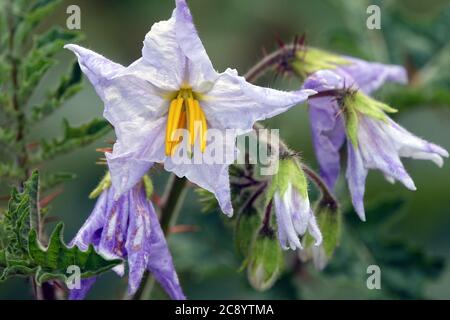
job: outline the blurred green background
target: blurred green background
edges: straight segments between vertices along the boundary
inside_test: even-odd
[[[196,233],[172,235],[169,241],[185,293],[191,299],[236,299],[381,298],[450,298],[450,166],[448,161],[442,170],[428,162],[404,160],[419,190],[411,193],[400,185],[389,185],[377,171],[369,175],[366,199],[367,207],[377,207],[386,200],[404,200],[404,205],[395,210],[381,208],[369,210],[366,224],[354,220],[354,212],[348,212],[342,247],[336,252],[335,261],[321,274],[308,265],[292,266],[293,253],[287,253],[287,269],[279,281],[269,292],[259,293],[252,289],[247,281],[245,272],[238,272],[243,259],[234,251],[233,231],[224,217],[217,212],[202,213],[195,194],[190,190],[178,223],[199,226]],[[263,56],[262,47],[269,51],[275,49],[277,36],[288,42],[297,34],[306,34],[308,43],[321,48],[380,62],[404,64],[417,75],[415,91],[432,92],[436,87],[448,92],[450,81],[450,5],[446,0],[373,1],[235,0],[190,0],[189,4],[202,40],[217,70],[233,67],[243,74]],[[139,57],[144,37],[154,22],[168,18],[174,6],[173,1],[146,0],[113,1],[109,0],[69,0],[47,20],[47,24],[65,25],[67,5],[74,4],[80,5],[82,30],[86,37],[82,44],[126,66]],[[88,216],[95,202],[86,198],[104,173],[105,167],[93,164],[100,155],[94,149],[106,146],[111,135],[95,144],[66,155],[46,165],[43,169],[76,172],[77,179],[64,185],[64,194],[53,203],[51,213],[64,221],[66,242],[70,240]],[[421,247],[426,255],[443,257],[447,263],[440,273],[418,255],[410,260],[392,259],[382,270],[382,289],[376,292],[366,289],[366,262],[358,258],[352,242],[382,243],[386,237],[398,239],[403,245]],[[401,114],[395,119],[413,132],[450,150],[450,104],[439,101],[431,106],[425,101],[403,103]],[[85,89],[71,100],[64,108],[33,128],[36,138],[57,136],[61,131],[61,120],[66,117],[73,125],[102,114],[103,106],[90,84],[85,79]],[[267,122],[270,127],[277,128],[292,148],[299,150],[307,163],[316,167],[305,106],[299,106]],[[127,281],[110,272],[101,277],[88,298],[114,299],[122,296]],[[32,297],[26,279],[18,278],[0,285],[0,299],[27,299]],[[42,81],[39,92],[43,95],[50,86],[54,86],[61,72],[67,69],[73,56],[68,52],[61,52],[59,65]],[[381,7],[381,30],[366,29],[367,5],[376,3]],[[272,87],[299,87],[297,79],[276,79],[270,75],[260,80],[259,84]],[[390,85],[376,95],[386,101],[404,101],[397,96],[402,87]],[[154,175],[157,192],[163,190],[165,173],[158,171]],[[345,183],[341,180],[338,193],[344,207],[348,198]],[[398,257],[390,244],[384,249]],[[385,254],[380,252],[369,252],[377,262],[376,257]],[[154,297],[165,297],[155,290]],[[373,244],[368,250],[379,250]],[[435,276],[428,281],[428,272]],[[384,285],[385,270],[388,285]],[[426,82],[419,77],[427,75]]]

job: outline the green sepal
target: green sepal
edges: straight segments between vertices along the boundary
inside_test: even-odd
[[[35,277],[37,284],[39,285],[48,280],[54,279],[67,280],[67,267],[74,265],[80,267],[80,274],[81,278],[86,278],[94,276],[104,272],[124,262],[120,259],[106,260],[96,252],[91,244],[87,251],[81,251],[76,245],[70,248],[64,243],[62,234],[63,234],[64,223],[59,223],[55,228],[50,237],[48,247],[44,248],[37,238],[37,233],[33,228],[29,235],[29,253],[32,263],[37,266]]]
[[[340,65],[345,65],[350,63],[348,60],[341,56],[327,51],[314,48],[308,48],[305,50],[298,50],[294,59],[291,64],[294,71],[303,81],[309,75],[320,70],[326,70],[324,69],[332,70],[336,68]]]
[[[280,275],[284,265],[284,260],[282,250],[276,238],[273,234],[269,234],[259,233],[253,244],[248,258],[247,269],[247,275],[250,283],[257,291],[264,291],[270,289],[276,281]]]
[[[98,197],[102,192],[110,187],[112,183],[111,180],[111,176],[109,171],[108,171],[93,191],[89,194],[89,198],[92,199],[94,199]]]
[[[153,183],[149,175],[148,176],[147,174],[143,176],[142,181],[143,182],[146,194],[146,196],[150,201],[152,196],[153,195],[154,189]]]
[[[249,249],[251,246],[261,226],[262,221],[260,212],[255,207],[251,206],[244,211],[240,213],[236,222],[234,235],[235,243],[237,249],[243,256],[247,257],[249,253]]]

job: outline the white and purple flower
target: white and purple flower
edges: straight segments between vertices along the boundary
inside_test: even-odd
[[[108,258],[119,258],[128,260],[128,295],[133,295],[140,285],[143,275],[146,270],[152,273],[155,278],[171,298],[179,300],[185,298],[178,279],[166,241],[157,216],[151,203],[148,199],[143,183],[139,183],[116,200],[114,198],[114,188],[110,187],[103,191],[99,197],[92,213],[85,223],[78,232],[71,244],[85,251],[91,243],[99,253]],[[96,277],[81,280],[81,288],[71,290],[70,299],[83,299],[96,280]],[[124,276],[124,265],[118,265],[114,270],[119,276]]]
[[[303,101],[315,91],[309,90],[302,90],[294,92],[286,92],[255,86],[249,83],[234,70],[228,69],[222,73],[216,73],[194,26],[191,14],[185,0],[177,0],[171,19],[154,24],[149,33],[145,37],[142,57],[127,67],[117,64],[94,52],[76,45],[65,45],[77,55],[82,71],[86,74],[105,104],[104,116],[111,122],[115,129],[117,140],[112,153],[106,155],[117,197],[127,191],[140,179],[153,163],[164,163],[164,168],[180,177],[186,176],[190,181],[215,194],[223,212],[229,215],[233,214],[230,193],[228,167],[236,157],[235,139],[228,139],[220,143],[228,145],[226,150],[233,150],[233,155],[216,164],[179,164],[171,158],[181,142],[186,143],[196,152],[206,153],[213,142],[209,139],[208,128],[213,128],[224,132],[228,129],[234,129],[234,138],[238,135],[251,131],[253,124],[257,121],[272,117]],[[189,134],[188,142],[181,140],[174,132],[184,128]]]
[[[300,239],[308,231],[315,240],[315,246],[321,245],[322,237],[309,201],[307,180],[302,170],[294,160],[281,160],[279,164],[279,169],[276,175],[272,177],[271,187],[269,191],[269,197],[273,196],[273,200],[278,230],[278,237],[281,247],[285,250],[290,249],[294,250],[299,249],[303,249]]]
[[[391,81],[403,83],[407,81],[406,71],[398,66],[384,65],[377,63],[369,63],[355,58],[345,58],[351,63],[336,67],[336,69],[318,71],[308,77],[304,84],[304,88],[312,89],[318,92],[317,96],[309,99],[310,115],[314,147],[322,175],[328,186],[333,190],[340,172],[340,150],[347,140],[347,170],[346,174],[353,205],[360,218],[365,221],[365,213],[363,201],[366,177],[369,169],[378,169],[384,174],[387,180],[393,183],[397,180],[401,182],[408,188],[412,190],[416,189],[413,181],[402,164],[400,157],[431,160],[439,166],[443,165],[443,157],[448,157],[448,152],[439,146],[435,145],[415,136],[389,118],[385,112],[396,112],[396,110],[367,96],[382,85],[386,81]]]

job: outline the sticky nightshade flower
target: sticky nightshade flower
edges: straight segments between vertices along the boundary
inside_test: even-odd
[[[363,200],[365,189],[365,181],[369,169],[379,169],[390,182],[400,181],[408,188],[412,190],[416,189],[413,181],[406,171],[399,157],[431,160],[439,166],[443,165],[443,157],[448,157],[448,152],[440,147],[415,136],[400,126],[387,116],[386,112],[396,112],[396,110],[365,95],[359,88],[358,79],[372,79],[372,85],[361,80],[365,92],[369,93],[380,86],[382,82],[389,79],[394,80],[403,79],[398,69],[387,65],[385,70],[378,63],[372,70],[368,64],[365,76],[361,76],[360,70],[355,79],[347,71],[325,70],[317,72],[310,76],[304,84],[304,88],[311,88],[319,92],[318,96],[309,100],[310,113],[315,151],[321,169],[321,173],[330,188],[334,187],[340,171],[340,157],[339,150],[347,140],[347,171],[346,175],[354,207],[360,218],[365,221],[365,214]]]
[[[252,85],[239,76],[235,70],[228,69],[220,74],[215,71],[193,24],[192,17],[185,0],[177,0],[171,19],[154,24],[144,41],[142,57],[127,67],[115,63],[94,52],[76,45],[65,45],[77,55],[82,71],[86,74],[105,104],[104,116],[111,122],[115,129],[117,140],[112,152],[106,155],[114,186],[118,195],[127,191],[137,182],[153,163],[163,163],[166,170],[173,172],[180,177],[185,176],[192,182],[215,194],[223,212],[229,215],[233,212],[230,194],[228,167],[235,159],[235,135],[249,132],[256,121],[272,117],[305,100],[314,91],[302,90],[294,92],[284,92]],[[227,156],[221,163],[179,164],[173,157],[182,141],[195,152],[207,154],[212,144],[221,144],[222,148],[233,151],[231,157]],[[210,128],[233,137],[221,142],[211,141]],[[175,133],[184,128],[189,134],[186,142]]]
[[[303,248],[299,237],[303,235],[308,231],[315,240],[315,245],[319,245],[322,241],[322,235],[317,225],[315,217],[310,205],[307,188],[307,181],[303,172],[293,160],[280,160],[278,173],[273,177],[269,193],[270,198],[273,194],[273,199],[277,221],[278,231],[278,237],[282,248],[286,250],[290,248],[293,250]]]
[[[121,196],[118,200],[114,200],[114,187],[106,189],[99,197],[92,213],[71,243],[83,250],[87,249],[89,244],[93,244],[96,250],[105,257],[126,259],[128,263],[129,276],[128,285],[128,294],[133,295],[138,288],[145,270],[150,271],[171,299],[186,299],[181,288],[164,235],[153,207],[146,194],[145,189],[142,183],[138,184]],[[70,299],[83,299],[94,282],[96,277],[81,280],[81,288],[71,290]],[[121,277],[124,273],[124,266],[120,265],[114,269]]]

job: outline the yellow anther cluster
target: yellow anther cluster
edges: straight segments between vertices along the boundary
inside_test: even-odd
[[[199,139],[201,152],[204,152],[206,145],[207,124],[205,115],[198,101],[194,96],[190,89],[182,89],[171,102],[169,107],[165,143],[165,154],[168,156],[172,156],[176,149],[183,139],[182,135],[176,133],[178,129],[187,129],[189,140],[189,146],[193,147],[198,137]]]

